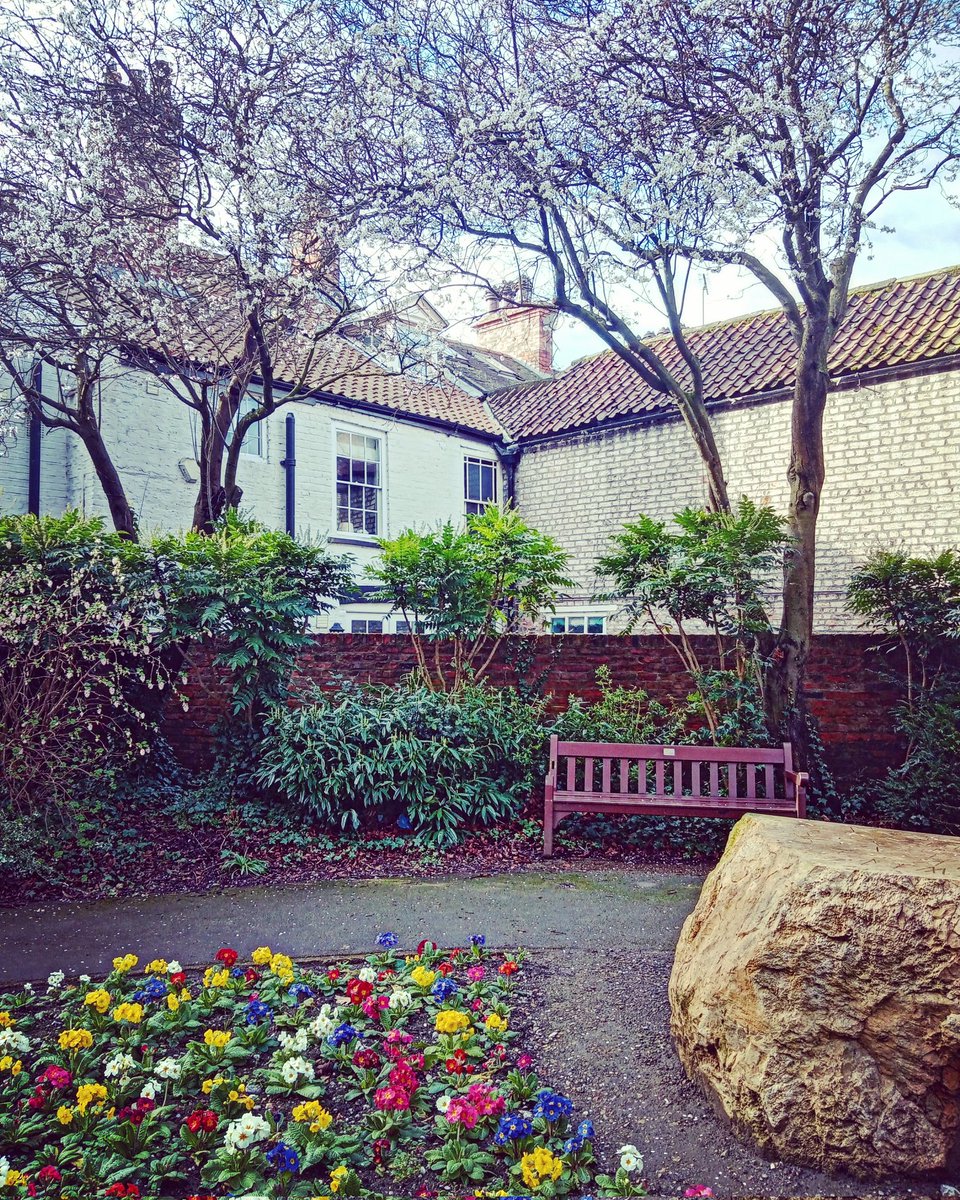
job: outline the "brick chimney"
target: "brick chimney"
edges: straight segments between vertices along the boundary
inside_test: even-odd
[[[488,311],[472,321],[477,341],[481,347],[511,356],[546,374],[551,373],[553,368],[553,329],[555,313],[523,303],[532,300],[532,288],[528,279],[522,278],[516,283],[503,286],[498,293],[489,292],[487,296]]]

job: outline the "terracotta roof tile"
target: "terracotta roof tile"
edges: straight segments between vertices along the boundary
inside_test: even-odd
[[[885,282],[852,292],[848,314],[831,352],[827,365],[833,378],[854,375],[884,367],[917,364],[960,352],[960,266],[920,277]],[[494,412],[515,437],[529,438],[578,429],[604,421],[669,409],[671,401],[648,386],[611,350],[576,363],[552,379],[497,391],[489,397]],[[701,361],[708,403],[756,397],[791,385],[796,347],[782,311],[760,313],[690,330],[687,337]],[[678,378],[685,376],[677,349],[669,335],[655,337],[652,344]]]

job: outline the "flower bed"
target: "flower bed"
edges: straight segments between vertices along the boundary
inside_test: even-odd
[[[173,1198],[365,1196],[642,1196],[642,1161],[633,1147],[624,1147],[615,1176],[596,1174],[591,1121],[577,1119],[570,1100],[543,1085],[511,1027],[511,999],[524,954],[492,955],[477,935],[469,948],[444,952],[425,942],[412,957],[397,954],[394,934],[382,934],[379,952],[360,964],[310,969],[262,946],[247,967],[226,947],[206,971],[187,973],[177,963],[157,960],[140,969],[135,955],[119,956],[102,982],[51,975],[45,995],[28,990],[0,997],[0,1196]]]

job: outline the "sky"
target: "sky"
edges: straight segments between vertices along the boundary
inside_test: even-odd
[[[888,201],[878,216],[893,232],[874,230],[871,250],[862,252],[854,271],[854,286],[935,271],[940,268],[960,264],[960,205],[950,202],[937,187],[928,191],[898,193]],[[770,293],[750,276],[731,267],[705,276],[706,291],[699,286],[691,288],[685,313],[685,324],[692,326],[775,307]],[[576,321],[564,319],[555,330],[555,368],[560,369],[581,358],[604,349],[602,341]],[[653,305],[638,308],[639,327],[643,332],[663,329],[666,323],[662,313]],[[954,188],[954,196],[960,201],[960,188]]]

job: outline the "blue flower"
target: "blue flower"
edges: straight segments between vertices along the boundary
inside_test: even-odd
[[[485,936],[481,934],[473,934],[470,939],[472,946],[481,947],[485,946]]]
[[[554,1122],[572,1115],[573,1109],[572,1101],[556,1092],[545,1089],[538,1094],[538,1102],[534,1110],[534,1116],[543,1118],[549,1122]]]
[[[166,982],[156,978],[151,978],[145,986],[134,994],[134,1001],[142,1003],[145,1002],[155,1002],[165,998],[169,990]]]
[[[289,986],[287,991],[287,995],[297,1002],[314,996],[313,989],[303,982],[297,982]]]
[[[246,1021],[248,1025],[258,1024],[262,1021],[272,1021],[273,1017],[273,1012],[267,1004],[259,1000],[250,1000],[247,1006]]]
[[[391,949],[397,947],[399,943],[399,939],[397,933],[386,931],[380,933],[376,939],[377,945],[386,949]]]
[[[566,1140],[563,1145],[563,1150],[565,1154],[577,1154],[582,1150],[584,1143],[584,1138],[578,1135]]]
[[[577,1136],[585,1140],[589,1140],[595,1138],[595,1128],[592,1120],[586,1119],[579,1124],[577,1128]]]
[[[407,813],[402,813],[398,818],[396,824],[398,829],[404,831],[408,831],[412,829],[412,823]]]
[[[278,1171],[296,1173],[300,1172],[300,1161],[297,1152],[282,1142],[278,1142],[265,1156],[268,1162]]]
[[[457,985],[453,980],[446,978],[441,978],[434,983],[431,989],[431,994],[441,1002],[445,1002],[458,993]]]
[[[243,968],[234,966],[230,973],[232,978],[241,978],[245,975],[245,971]]]
[[[335,1048],[337,1048],[359,1037],[357,1029],[348,1023],[343,1023],[337,1027],[327,1039],[328,1043]]]
[[[506,1114],[500,1119],[494,1140],[497,1145],[503,1145],[509,1141],[531,1136],[533,1132],[532,1122],[528,1119],[516,1114]]]

